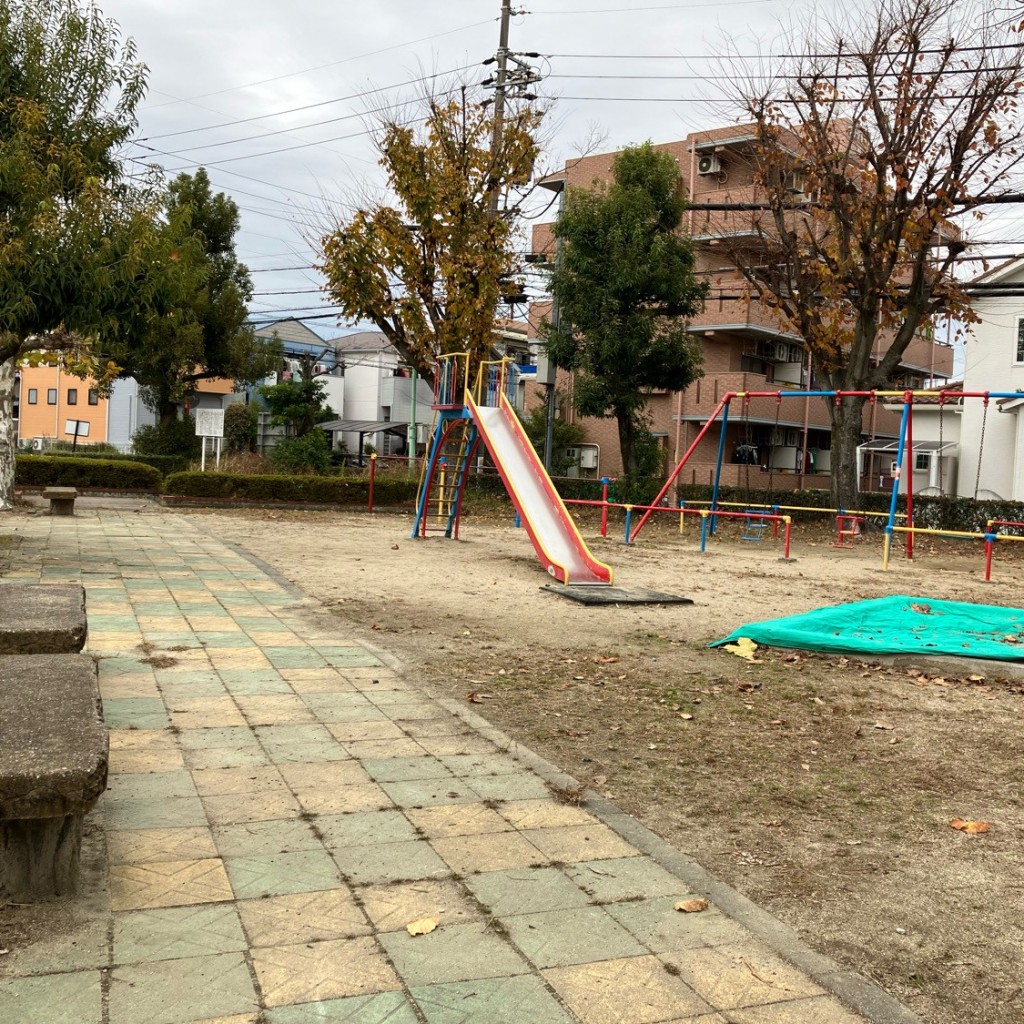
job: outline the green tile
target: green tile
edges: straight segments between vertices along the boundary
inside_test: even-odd
[[[114,918],[113,946],[114,964],[121,964],[201,956],[247,950],[248,946],[234,905],[215,904],[136,911],[116,914]]]
[[[154,602],[147,598],[133,602],[133,609],[136,616],[169,617],[179,615],[178,605],[172,600]]]
[[[107,828],[125,830],[195,826],[206,826],[208,822],[203,805],[197,796],[161,800],[139,799],[103,800],[101,804]]]
[[[625,858],[576,863],[565,868],[565,872],[595,902],[613,902],[661,896],[678,895],[679,899],[688,892],[681,880],[648,858],[642,857]]]
[[[295,744],[320,744],[327,743],[333,740],[333,736],[323,725],[315,724],[279,724],[281,725],[258,726],[255,730],[260,742],[264,744],[269,749],[275,746]]]
[[[164,703],[160,698],[109,698],[103,700],[103,715],[109,729],[126,729],[130,728],[150,730],[166,728],[170,723]]]
[[[648,951],[601,907],[582,908],[504,917],[502,921],[514,943],[539,969],[643,955]]]
[[[442,756],[438,759],[454,774],[461,777],[492,776],[521,773],[523,769],[520,762],[508,755],[496,754],[463,754]]]
[[[268,1024],[417,1024],[418,1018],[402,992],[390,992],[376,995],[327,1000],[268,1009],[263,1014]]]
[[[310,850],[247,858],[227,858],[224,862],[236,899],[245,899],[292,893],[320,891],[338,887],[341,883],[337,867],[328,854],[322,850]]]
[[[98,674],[101,681],[106,678],[118,678],[129,675],[143,675],[154,676],[151,666],[140,663],[136,657],[113,656],[101,655],[97,660]]]
[[[118,801],[128,799],[145,799],[156,801],[171,798],[196,797],[198,794],[189,771],[168,771],[166,772],[119,774],[112,775],[109,780],[107,800]]]
[[[327,662],[314,650],[307,647],[263,647],[262,652],[270,661],[275,668],[304,668],[327,667]]]
[[[99,1024],[102,1018],[100,971],[81,971],[81,972],[14,979],[0,982],[0,1016],[5,1024]]]
[[[470,779],[473,788],[479,795],[480,799],[509,800],[545,799],[550,797],[550,792],[544,782],[536,776],[525,773],[491,776],[474,776]]]
[[[418,838],[415,828],[402,813],[396,810],[386,810],[332,815],[319,815],[316,820],[316,826],[323,835],[323,842],[328,848],[385,844],[413,841]]]
[[[134,615],[103,615],[89,614],[88,619],[88,626],[90,633],[138,631],[138,622]]]
[[[162,697],[173,699],[206,696],[227,696],[227,691],[222,683],[215,677],[209,680],[181,681],[170,679],[158,683]]]
[[[224,679],[224,686],[228,692],[235,696],[247,696],[277,694],[290,694],[294,692],[288,682],[275,673],[271,676],[253,672],[249,678],[235,680],[229,679]],[[222,670],[221,677],[226,674]]]
[[[384,933],[377,936],[398,972],[410,987],[527,974],[531,969],[508,944],[484,923],[470,923],[442,927],[426,936],[413,938],[405,931]]]
[[[281,764],[304,763],[312,761],[328,762],[350,760],[350,756],[339,742],[332,739],[331,741],[284,743],[267,746],[268,753],[274,762]]]
[[[222,857],[260,858],[282,853],[322,850],[322,846],[307,822],[282,819],[271,820],[214,827],[213,832],[215,845]],[[317,827],[321,819],[317,819]]]
[[[219,682],[218,674],[212,669],[199,670],[195,669],[158,669],[155,674],[157,682],[162,686],[167,683],[181,684],[192,683],[215,683]]]
[[[4,977],[8,978],[105,968],[108,962],[107,935],[107,922],[105,918],[77,924],[62,923],[55,935],[37,938],[25,946],[11,941],[12,949],[4,955],[0,967]],[[0,1007],[5,1006],[4,997],[0,993]],[[0,1021],[5,1019],[0,1012]]]
[[[547,990],[541,979],[533,974],[416,987],[411,989],[411,993],[429,1024],[469,1024],[474,1021],[483,1024],[573,1024],[572,1019]]]
[[[251,648],[257,646],[247,634],[241,631],[197,631],[196,636],[200,643],[211,648]]]
[[[611,904],[605,907],[608,913],[651,951],[660,953],[706,946],[716,946],[747,941],[750,936],[738,924],[713,908],[697,914],[682,913],[674,909],[677,900],[689,894],[682,891],[678,895],[640,901]]]
[[[465,883],[477,899],[496,916],[504,916],[583,907],[588,905],[587,897],[581,889],[558,868],[542,867],[480,873],[467,877]]]
[[[381,661],[373,655],[363,651],[355,651],[348,654],[330,654],[326,656],[327,663],[334,667],[340,668],[363,667],[376,667],[384,665]]]
[[[395,804],[401,807],[426,807],[460,803],[480,802],[482,798],[477,792],[475,786],[472,788],[459,780],[449,779],[421,780],[402,782],[383,782],[379,784]]]
[[[363,762],[363,767],[374,780],[380,782],[401,782],[434,779],[452,779],[452,774],[440,760],[429,756],[409,757],[368,759]]]
[[[258,1008],[257,998],[245,959],[240,951],[221,954],[169,960],[114,968],[111,975],[109,1014],[110,1024],[179,1024],[183,1022],[256,1012]]]
[[[350,884],[357,885],[377,884],[402,880],[416,880],[445,877],[451,875],[451,870],[425,840],[416,840],[409,842],[386,843],[369,846],[354,846],[333,848],[332,852],[339,869]]]

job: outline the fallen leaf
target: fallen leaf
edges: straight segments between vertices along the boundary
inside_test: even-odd
[[[399,550],[399,544],[396,543],[391,546],[392,551],[393,550]]]
[[[407,932],[414,937],[429,934],[437,928],[437,921],[430,918],[422,918],[408,924],[406,927]]]
[[[761,682],[742,682],[737,685],[737,689],[741,692],[746,693],[752,692],[761,688]]]
[[[965,820],[956,818],[949,821],[949,825],[955,829],[970,835],[982,834],[989,831],[989,826],[987,822],[978,820]]]
[[[684,720],[688,721],[693,720],[694,716],[689,713],[680,713],[679,717]]]
[[[819,697],[815,696],[812,701],[817,705],[824,706],[826,702]]]
[[[912,603],[909,606],[912,611],[924,614],[931,614],[931,608],[928,604]]]
[[[745,637],[739,637],[735,643],[726,644],[723,649],[728,652],[744,659],[752,663],[760,663],[760,659],[755,659],[754,655],[758,648],[758,645],[750,639]]]
[[[604,785],[608,778],[604,775],[595,775],[592,780],[594,785],[599,787]]]
[[[594,661],[599,664],[613,664],[619,662],[620,658],[616,656],[595,656]]]
[[[806,771],[810,771],[810,764],[808,763],[801,763],[801,768]]]
[[[977,674],[971,674],[968,678],[970,682],[977,683],[985,681],[985,676]]]
[[[483,703],[484,700],[488,699],[492,699],[492,695],[487,693],[478,693],[474,691],[466,695],[467,700],[473,703]]]
[[[709,901],[705,898],[691,898],[693,899],[684,900],[677,902],[674,906],[674,910],[686,913],[698,913],[706,910],[710,906]]]
[[[893,725],[880,721],[876,721],[873,728],[885,731],[891,731],[895,728]]]

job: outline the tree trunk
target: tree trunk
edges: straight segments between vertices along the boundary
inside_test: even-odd
[[[624,475],[629,476],[635,476],[637,469],[636,440],[636,430],[633,418],[627,411],[615,411],[618,428],[619,443]]]
[[[829,404],[832,427],[831,448],[831,495],[834,506],[841,509],[854,509],[858,508],[859,480],[857,465],[857,448],[861,442],[863,409],[865,401],[864,397],[844,397],[838,407],[834,401]]]
[[[0,512],[13,510],[15,471],[15,456],[13,402],[15,382],[15,359],[11,358],[0,363]]]

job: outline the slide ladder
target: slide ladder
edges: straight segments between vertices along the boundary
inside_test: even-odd
[[[425,537],[431,531],[457,540],[462,501],[469,469],[482,439],[543,565],[550,576],[567,585],[609,585],[612,581],[612,569],[591,554],[529,439],[507,395],[516,386],[516,369],[509,359],[481,364],[474,396],[468,388],[468,357],[462,353],[441,357],[435,379],[435,408],[437,417],[431,447],[424,465],[412,537]]]

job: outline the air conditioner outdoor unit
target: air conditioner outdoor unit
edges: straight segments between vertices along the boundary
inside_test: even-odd
[[[698,157],[697,168],[698,174],[703,175],[711,175],[720,173],[721,169],[721,162],[719,158],[716,154],[705,154]]]
[[[327,364],[321,363],[316,363],[314,367],[314,372],[317,374],[324,374],[328,372],[328,368]]]
[[[785,442],[787,446],[798,446],[800,443],[800,431],[794,427],[786,431],[786,440]]]
[[[790,346],[784,342],[777,342],[772,346],[771,353],[771,357],[774,361],[781,362],[789,362]]]
[[[44,437],[36,437],[32,439],[32,449],[35,451],[40,452],[44,450]]]
[[[598,464],[598,452],[596,448],[588,447],[580,450],[579,466],[583,469],[596,469]]]

